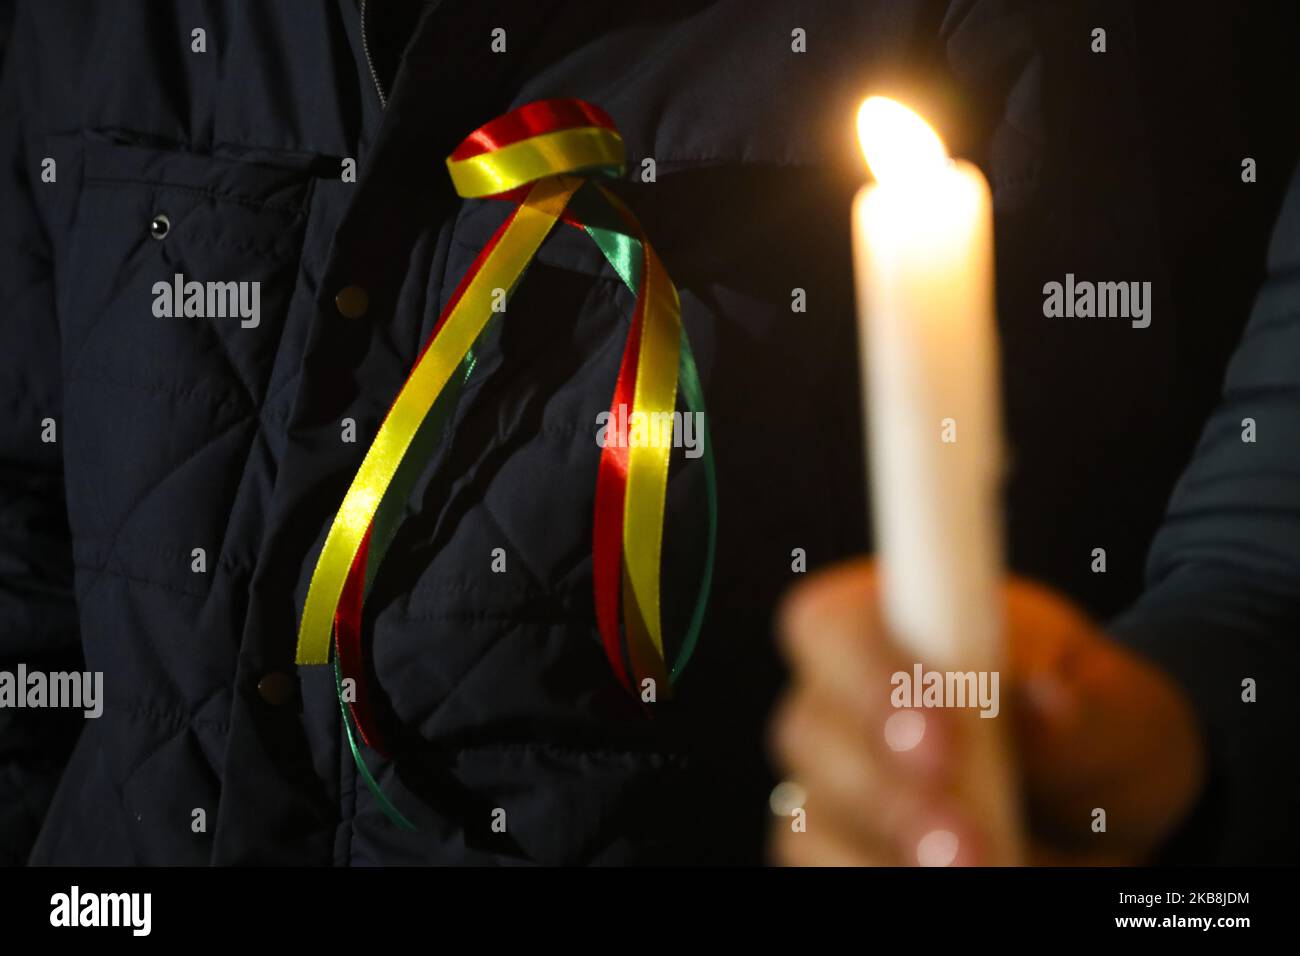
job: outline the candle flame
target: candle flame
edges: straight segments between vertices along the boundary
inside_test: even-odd
[[[880,96],[872,96],[863,102],[857,116],[858,137],[870,170],[878,182],[885,183],[916,181],[948,163],[946,148],[937,133],[916,113],[894,100]]]

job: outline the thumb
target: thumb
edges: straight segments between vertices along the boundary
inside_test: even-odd
[[[1009,625],[1013,726],[1030,826],[1040,839],[1057,848],[1091,858],[1137,861],[1164,839],[1194,801],[1203,771],[1200,747],[1188,704],[1162,672],[1111,640],[1066,601],[1042,589],[1032,588],[1012,598]]]

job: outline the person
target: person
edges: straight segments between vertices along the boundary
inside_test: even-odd
[[[1029,863],[1111,865],[1182,859],[1290,863],[1300,851],[1294,808],[1300,804],[1300,771],[1294,758],[1300,723],[1289,686],[1300,662],[1300,315],[1296,307],[1295,278],[1300,272],[1300,168],[1296,170],[1271,241],[1268,274],[1225,379],[1222,399],[1175,491],[1151,549],[1146,590],[1132,608],[1104,627],[1054,590],[1012,575],[1005,583],[1007,729],[1019,770],[1021,819]],[[864,559],[832,568],[795,590],[784,605],[781,628],[795,678],[772,728],[773,747],[804,795],[805,829],[778,817],[773,832],[774,858],[793,865],[976,865],[989,860],[989,829],[956,780],[968,723],[961,712],[893,706],[891,675],[914,667],[881,621],[878,566]]]
[[[1157,196],[1187,183],[1147,176],[1154,164],[1132,89],[1141,70],[1134,13],[1098,1],[910,0],[874,3],[678,0],[618,6],[586,0],[170,4],[0,3],[7,19],[0,112],[0,673],[102,675],[102,712],[0,706],[0,861],[36,865],[759,862],[771,782],[762,733],[782,676],[769,631],[776,598],[796,576],[867,549],[860,450],[856,348],[848,231],[849,200],[866,175],[851,124],[868,92],[912,93],[957,154],[982,164],[994,189],[1008,408],[1020,452],[1012,536],[1023,567],[1103,604],[1125,594],[1187,411],[1163,389],[1181,368],[1172,309],[1141,330],[1044,323],[1039,292],[1046,273],[1163,279],[1162,236]],[[690,667],[648,713],[607,666],[593,608],[592,535],[599,413],[608,411],[633,298],[587,234],[564,225],[547,237],[482,347],[443,437],[410,490],[403,521],[364,605],[365,682],[391,744],[386,757],[348,736],[330,669],[295,665],[295,640],[317,556],[366,449],[460,280],[511,210],[509,202],[461,199],[444,162],[468,133],[515,108],[556,97],[585,99],[614,118],[627,152],[627,171],[607,184],[639,219],[676,286],[702,382],[718,474],[719,551],[705,628]],[[676,458],[667,487],[663,614],[670,644],[685,632],[703,566],[705,481],[700,463]],[[181,282],[239,289],[239,314],[184,314],[155,293]],[[1115,570],[1098,578],[1075,559],[1103,532]],[[1250,239],[1199,234],[1229,262]],[[1121,505],[1088,494],[1089,482],[1128,490]],[[1233,49],[1217,19],[1206,56]],[[1214,142],[1228,141],[1231,112],[1218,111]],[[1106,23],[1108,51],[1093,53],[1096,23]],[[1081,470],[1080,448],[1111,451]],[[1238,280],[1224,265],[1214,296]]]

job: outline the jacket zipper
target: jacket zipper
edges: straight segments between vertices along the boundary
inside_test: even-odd
[[[386,109],[386,95],[377,73],[371,54],[368,42],[366,27],[366,20],[367,0],[360,0],[360,33],[363,52],[382,109]]]

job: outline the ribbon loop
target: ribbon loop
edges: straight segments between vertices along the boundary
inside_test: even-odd
[[[314,569],[300,623],[296,661],[305,665],[329,663],[331,635],[337,645],[336,682],[345,727],[361,776],[390,820],[408,830],[412,824],[388,801],[364,763],[356,736],[382,753],[386,747],[362,680],[362,606],[377,568],[406,512],[407,496],[449,422],[461,383],[474,371],[476,344],[494,314],[493,301],[502,288],[511,294],[551,229],[560,220],[586,231],[636,298],[615,388],[597,470],[593,524],[593,593],[596,623],[611,669],[629,691],[655,682],[655,699],[666,699],[696,646],[709,594],[716,543],[716,481],[698,374],[682,322],[678,292],[633,214],[611,192],[590,180],[622,174],[624,141],[605,111],[580,100],[557,99],[530,103],[489,122],[468,136],[446,161],[452,184],[463,198],[495,197],[516,203],[515,209],[484,247],[452,295],[378,431],[339,508]],[[690,624],[670,669],[661,622],[660,569],[670,455],[679,414],[697,415],[705,470],[709,532],[703,574]],[[689,411],[676,411],[679,382]]]
[[[465,198],[498,196],[545,177],[570,173],[621,175],[625,156],[624,143],[609,117],[596,107],[577,100],[550,100],[525,105],[495,120],[469,135],[446,161],[456,193]]]

